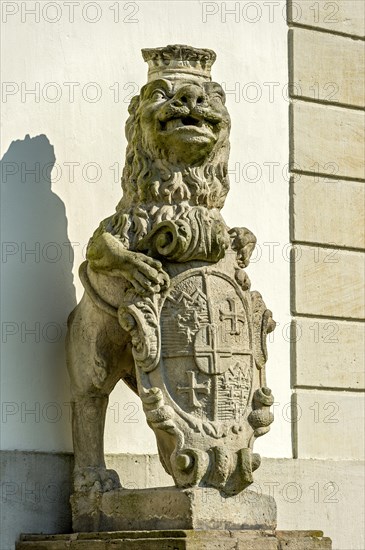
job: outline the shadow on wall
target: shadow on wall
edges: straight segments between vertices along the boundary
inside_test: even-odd
[[[4,447],[9,449],[60,450],[70,438],[70,424],[60,417],[66,413],[57,407],[57,399],[67,394],[68,377],[65,365],[64,341],[67,317],[76,304],[76,299],[72,273],[73,255],[67,232],[67,221],[64,202],[51,190],[51,174],[56,159],[53,147],[45,134],[30,138],[28,134],[23,140],[13,141],[1,161],[1,180],[2,204],[1,208],[2,236],[2,327],[3,366],[2,379],[6,401],[14,403],[4,427],[3,436]],[[23,401],[37,412],[30,415],[18,409]],[[42,403],[56,402],[56,406],[46,412],[42,411]],[[40,401],[40,411],[36,408]],[[41,448],[44,440],[46,448]]]

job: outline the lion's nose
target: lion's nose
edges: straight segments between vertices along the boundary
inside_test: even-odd
[[[203,104],[205,101],[205,95],[202,89],[198,87],[184,87],[177,92],[173,98],[172,105],[178,107],[187,106],[191,110],[195,108],[197,104]]]

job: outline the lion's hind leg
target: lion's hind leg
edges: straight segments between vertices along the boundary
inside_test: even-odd
[[[74,491],[97,491],[106,492],[121,486],[116,471],[106,469],[104,454],[104,427],[109,395],[117,382],[131,366],[126,343],[126,335],[119,325],[117,319],[100,310],[86,294],[70,316],[67,343],[67,362],[71,381],[72,425],[75,464],[74,469]]]

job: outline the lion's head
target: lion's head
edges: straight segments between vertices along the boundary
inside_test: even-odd
[[[221,208],[229,188],[227,173],[227,165],[229,150],[229,140],[230,120],[225,104],[225,93],[219,84],[194,77],[174,79],[163,78],[154,80],[143,87],[139,96],[132,99],[129,109],[130,116],[126,124],[126,134],[128,142],[125,167],[122,179],[124,195],[132,202],[170,204],[187,200],[192,205],[201,204],[210,208]]]
[[[198,50],[183,46],[169,46],[162,49],[143,51],[153,52],[152,71],[158,71],[141,90],[140,95],[133,98],[129,106],[129,117],[126,123],[127,148],[125,165],[122,177],[123,197],[117,207],[117,213],[113,218],[111,231],[118,235],[134,248],[138,248],[140,241],[147,235],[163,220],[174,220],[192,218],[192,208],[200,225],[212,225],[214,221],[222,226],[218,231],[225,233],[223,221],[219,213],[229,189],[228,168],[230,118],[225,105],[225,94],[220,84],[210,81],[204,59],[210,57],[210,62],[214,62],[215,54],[210,50]],[[174,71],[169,64],[171,60],[179,64]],[[172,57],[166,62],[165,55]]]
[[[141,127],[142,135],[142,148],[154,159],[162,159],[174,165],[185,167],[201,166],[214,157],[228,139],[230,121],[229,116],[224,104],[225,100],[224,92],[219,84],[211,82],[201,81],[197,78],[175,80],[158,79],[151,82],[142,89],[136,115]]]

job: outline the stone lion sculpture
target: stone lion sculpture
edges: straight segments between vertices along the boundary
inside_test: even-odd
[[[138,395],[144,392],[136,376],[136,358],[143,354],[147,372],[153,368],[145,362],[156,353],[154,334],[145,313],[146,339],[143,343],[135,329],[136,322],[124,305],[133,301],[148,304],[168,291],[171,277],[185,269],[215,264],[223,260],[228,251],[235,252],[235,280],[243,291],[248,291],[250,283],[245,270],[256,241],[253,234],[245,228],[228,229],[220,213],[229,189],[227,170],[229,147],[230,118],[225,105],[225,95],[221,85],[211,81],[210,70],[216,54],[210,50],[175,45],[162,48],[141,50],[149,66],[148,82],[129,105],[129,117],[126,123],[127,150],[122,179],[123,196],[113,215],[102,221],[87,245],[87,259],[80,268],[80,276],[86,292],[81,301],[70,315],[67,348],[68,369],[71,377],[75,463],[74,479],[75,491],[109,491],[121,485],[115,471],[106,469],[103,448],[104,424],[109,395],[120,378]],[[272,418],[268,408],[272,402],[271,390],[264,389],[253,398],[251,421],[256,436],[267,431]],[[158,444],[162,461],[168,472],[174,474],[169,459],[172,449],[170,443]],[[159,416],[146,415],[150,425],[157,424],[159,429],[173,430],[162,426],[169,418],[166,407]],[[270,316],[266,314],[265,334],[274,327]],[[151,403],[153,388],[145,396],[144,403]],[[264,323],[262,315],[259,320],[260,328]],[[190,461],[183,457],[179,462]]]

